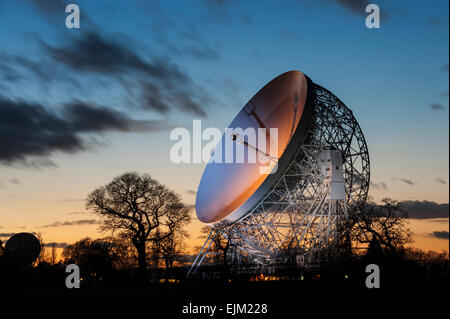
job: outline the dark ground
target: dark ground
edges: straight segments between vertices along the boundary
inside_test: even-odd
[[[190,303],[198,305],[216,305],[224,310],[215,314],[214,318],[303,318],[314,312],[320,319],[327,314],[340,317],[365,317],[369,315],[392,317],[395,313],[401,315],[414,314],[418,311],[425,311],[426,317],[432,317],[449,304],[448,278],[434,279],[409,280],[405,279],[383,284],[382,280],[380,289],[369,289],[359,280],[319,280],[256,282],[236,282],[226,283],[219,281],[183,281],[179,283],[148,284],[144,285],[134,284],[120,284],[82,285],[80,289],[66,289],[63,282],[60,286],[48,287],[0,287],[0,304],[8,305],[18,301],[23,304],[35,303],[44,306],[56,305],[79,311],[90,306],[95,306],[95,310],[103,313],[104,308],[108,311],[129,311],[141,308],[148,314],[147,318],[208,318],[208,315],[182,315],[182,307]],[[268,303],[268,314],[231,315],[226,313],[226,303]]]

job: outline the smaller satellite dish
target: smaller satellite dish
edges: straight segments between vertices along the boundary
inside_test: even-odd
[[[39,255],[41,250],[41,246],[39,241],[33,234],[24,232],[16,234],[9,238],[5,245],[5,255],[12,261],[21,265],[28,265],[32,263],[37,259]]]

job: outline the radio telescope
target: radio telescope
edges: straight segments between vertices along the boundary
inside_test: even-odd
[[[290,71],[278,76],[261,89],[243,108],[228,127],[233,130],[240,128],[267,129],[278,128],[276,150],[270,154],[260,149],[239,133],[225,134],[213,152],[222,151],[228,139],[245,147],[248,155],[256,152],[259,160],[254,163],[227,163],[210,161],[205,169],[198,188],[196,203],[196,212],[199,220],[211,226],[211,232],[190,269],[188,275],[196,270],[208,254],[215,237],[221,234],[229,239],[239,255],[245,255],[255,263],[265,265],[278,260],[283,250],[295,251],[298,263],[308,263],[317,257],[318,252],[325,251],[337,240],[342,223],[346,218],[351,207],[362,204],[366,201],[370,179],[370,169],[368,149],[362,132],[351,110],[328,90],[312,82],[309,78],[299,71]],[[266,132],[265,142],[273,145],[274,136]]]
[[[5,245],[5,252],[7,256],[12,261],[17,264],[25,266],[33,263],[38,257],[40,253],[41,249],[41,245],[38,239],[32,234],[23,232],[16,234],[9,238]]]

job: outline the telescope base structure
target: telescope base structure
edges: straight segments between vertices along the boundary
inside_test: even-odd
[[[188,272],[188,276],[192,274],[212,255],[217,255],[218,251],[210,251],[218,235],[227,238],[234,249],[233,257],[238,259],[244,256],[248,261],[261,266],[294,261],[301,267],[307,267],[328,256],[341,241],[342,228],[348,215],[348,208],[364,203],[367,197],[370,179],[370,169],[368,151],[362,132],[351,111],[334,95],[318,85],[314,85],[314,105],[313,120],[303,142],[287,168],[278,180],[275,185],[249,213],[239,220],[231,224],[227,224],[223,221],[215,224],[203,247]],[[334,158],[327,164],[326,158]]]
[[[292,166],[282,177],[277,185],[255,208],[252,212],[233,224],[218,223],[211,231],[188,274],[194,273],[207,257],[220,253],[210,250],[218,235],[230,241],[235,250],[229,257],[238,258],[246,257],[248,261],[263,266],[285,261],[290,258],[295,258],[299,266],[306,266],[316,261],[326,253],[338,240],[338,229],[347,216],[346,198],[337,200],[329,199],[331,191],[331,185],[323,184],[324,176],[317,172],[313,163],[310,172],[317,181],[322,180],[322,187],[305,189],[301,190],[301,184],[296,184],[294,188],[288,186],[289,178],[300,175],[294,171],[301,164],[293,161]],[[308,146],[301,146],[307,152]],[[312,194],[306,197],[303,192]],[[315,158],[312,153],[310,158]]]

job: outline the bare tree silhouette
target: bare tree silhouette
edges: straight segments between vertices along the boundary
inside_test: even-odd
[[[222,265],[223,271],[225,278],[228,276],[229,268],[229,255],[232,245],[233,237],[235,233],[232,229],[229,223],[225,221],[221,221],[214,225],[214,229],[216,230],[216,234],[213,241],[211,249],[214,252],[220,254],[214,255],[216,259],[216,263]],[[206,226],[201,229],[202,234],[201,238],[207,238],[212,229],[210,227]]]
[[[56,247],[56,243],[52,243],[51,245],[51,249],[50,262],[52,265],[56,264],[57,254]]]
[[[136,249],[140,274],[142,279],[146,279],[147,263],[147,243],[151,242],[156,243],[166,239],[179,230],[181,226],[189,222],[190,218],[188,211],[181,202],[179,196],[146,174],[140,175],[134,172],[129,172],[114,178],[112,182],[96,189],[88,195],[86,207],[98,215],[102,217],[103,223],[100,230],[113,233],[119,232],[121,237],[130,239]]]
[[[169,271],[173,266],[175,261],[182,256],[185,251],[184,239],[189,236],[187,232],[181,229],[181,230],[172,232],[171,236],[164,236],[163,239],[159,240],[161,236],[158,231],[152,239],[151,249],[153,257],[155,258],[157,263],[161,261],[164,263],[166,279],[169,277]]]
[[[41,233],[37,233],[36,236],[40,243],[40,253],[37,259],[34,263],[35,264],[46,262],[47,257],[46,250],[45,241],[44,243],[43,237]]]
[[[107,240],[103,239],[92,239],[88,237],[78,241],[71,245],[63,249],[62,256],[66,264],[73,263],[77,264],[80,268],[83,274],[83,277],[89,280],[96,279],[102,280],[104,276],[109,274],[115,269],[115,259],[116,257],[113,253],[113,244]]]
[[[366,245],[368,249],[367,254],[380,253],[387,254],[394,256],[400,248],[403,248],[405,244],[412,242],[412,233],[407,227],[407,213],[402,211],[399,202],[391,199],[384,198],[381,205],[370,202],[360,209],[355,210],[351,212],[346,224],[343,228],[343,232],[342,236],[346,241],[357,245],[360,244]]]

